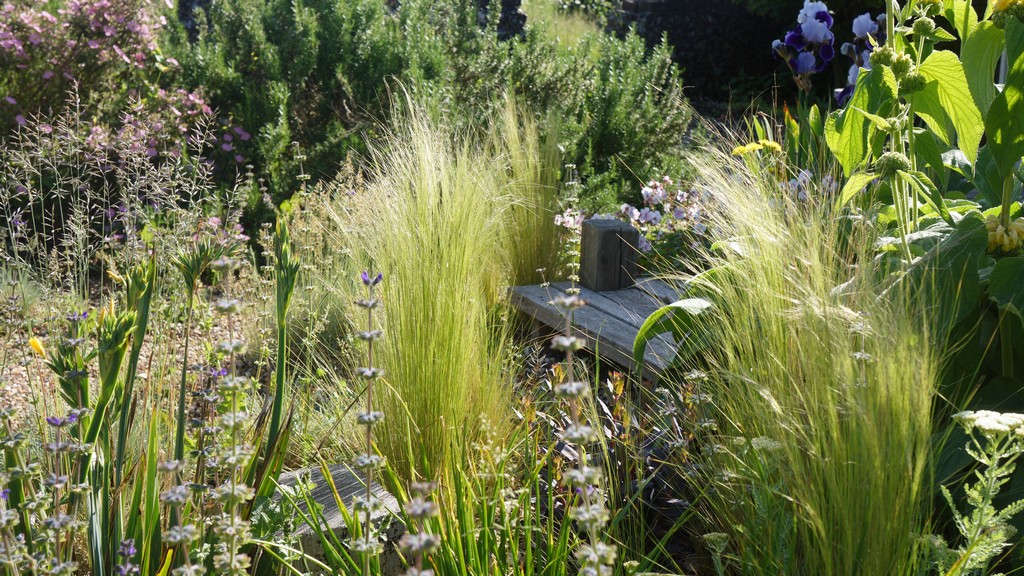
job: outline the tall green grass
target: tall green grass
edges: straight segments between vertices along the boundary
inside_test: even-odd
[[[537,269],[547,267],[556,255],[553,210],[557,181],[557,157],[541,143],[535,125],[511,105],[484,141],[453,132],[410,103],[395,128],[372,151],[366,191],[340,195],[330,212],[332,244],[349,252],[343,256],[352,270],[368,266],[383,272],[386,279],[380,295],[384,311],[379,361],[385,370],[381,409],[387,414],[377,438],[380,450],[407,481],[417,475],[434,478],[454,458],[451,447],[469,445],[478,438],[481,418],[500,428],[508,419],[509,378],[506,369],[511,343],[505,305],[505,289],[512,283],[533,280]],[[352,286],[349,278],[335,278],[336,286]],[[416,462],[408,458],[410,442],[415,446]]]
[[[888,295],[866,254],[873,237],[860,223],[831,219],[826,202],[795,203],[770,176],[754,173],[722,154],[704,153],[695,161],[701,181],[715,201],[717,237],[726,238],[707,257],[716,270],[694,280],[692,287],[715,304],[716,313],[707,326],[710,345],[694,365],[706,371],[702,392],[712,393],[715,433],[710,433],[702,462],[702,503],[707,530],[728,535],[725,560],[744,574],[839,575],[916,574],[920,569],[917,543],[929,520],[931,406],[935,393],[937,365],[910,297]]]

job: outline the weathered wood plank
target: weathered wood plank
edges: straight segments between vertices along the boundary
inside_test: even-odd
[[[684,287],[675,285],[658,278],[647,277],[636,280],[635,288],[658,299],[665,304],[669,304],[678,300],[682,297],[682,293],[685,291]]]
[[[380,558],[382,576],[398,576],[404,568],[397,546],[398,539],[405,533],[405,527],[398,518],[400,507],[398,501],[378,484],[371,483],[371,493],[382,502],[382,508],[371,515],[371,521],[380,531],[385,546]],[[301,476],[316,484],[310,492],[311,499],[321,506],[322,528],[333,532],[342,543],[348,539],[348,528],[337,505],[334,494],[319,467],[283,473],[278,480],[282,486],[294,486]],[[365,483],[346,465],[340,464],[327,467],[342,502],[349,506],[356,495],[365,495]],[[306,524],[301,524],[295,531],[306,554],[322,560],[324,556],[323,546],[314,530]],[[299,507],[304,513],[307,509],[305,503],[300,501]]]
[[[636,369],[632,356],[632,346],[639,328],[623,318],[623,305],[593,291],[581,289],[580,297],[594,304],[575,310],[573,327],[575,334],[588,339],[588,349],[628,369]],[[559,310],[550,304],[551,299],[565,292],[557,286],[521,286],[513,289],[511,298],[513,306],[524,313],[558,330],[563,329],[565,320]],[[674,357],[675,348],[670,339],[659,338],[649,344],[643,368],[643,377],[656,380]]]
[[[590,305],[638,329],[643,323],[647,317],[663,305],[662,302],[636,289],[627,289],[597,293],[589,290],[583,289],[580,296]],[[562,292],[571,287],[570,283],[554,283],[553,285]]]

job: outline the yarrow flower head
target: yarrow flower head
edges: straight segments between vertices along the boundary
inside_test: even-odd
[[[1002,413],[986,410],[964,411],[956,414],[952,417],[957,421],[968,431],[976,429],[986,436],[1000,436],[1024,428],[1024,414],[1010,413]]]

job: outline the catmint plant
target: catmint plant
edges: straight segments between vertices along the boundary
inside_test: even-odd
[[[366,410],[356,416],[358,423],[365,427],[365,452],[357,456],[354,463],[356,468],[364,473],[365,494],[354,497],[353,507],[356,512],[363,514],[362,534],[352,545],[354,550],[363,555],[363,576],[370,576],[371,557],[378,555],[382,547],[373,534],[372,514],[381,504],[372,492],[373,471],[384,465],[384,458],[374,452],[372,431],[374,425],[383,419],[383,413],[374,410],[374,381],[383,375],[383,370],[374,366],[374,342],[382,336],[382,331],[374,328],[374,311],[380,304],[380,300],[375,297],[375,288],[383,279],[383,273],[373,274],[365,270],[360,278],[366,290],[366,297],[357,301],[357,305],[366,311],[366,330],[358,333],[356,337],[367,342],[367,365],[357,369],[357,373],[366,383]]]
[[[439,546],[439,537],[428,531],[426,521],[438,515],[438,506],[428,496],[437,486],[432,483],[414,483],[411,491],[415,496],[404,505],[405,516],[410,520],[409,532],[402,537],[399,543],[410,566],[404,576],[434,576],[433,570],[424,568],[424,557]]]
[[[582,576],[612,576],[617,553],[615,545],[607,543],[602,539],[602,532],[608,524],[610,516],[603,501],[603,495],[600,488],[602,474],[599,468],[588,465],[586,446],[596,441],[596,432],[583,418],[583,398],[589,390],[588,383],[574,379],[574,353],[585,346],[585,339],[573,335],[572,320],[573,312],[586,304],[578,295],[558,296],[553,302],[566,319],[564,333],[553,339],[552,347],[566,354],[565,380],[555,386],[555,394],[568,400],[571,422],[562,432],[563,440],[578,447],[579,465],[563,475],[565,483],[578,497],[576,504],[570,511],[570,515],[580,529],[587,537],[587,542],[577,549],[576,554]]]

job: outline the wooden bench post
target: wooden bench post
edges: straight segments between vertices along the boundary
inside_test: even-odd
[[[633,286],[638,273],[637,259],[639,240],[639,231],[627,223],[618,220],[604,219],[591,219],[583,222],[582,229],[580,265],[580,285],[595,292],[625,289]]]

